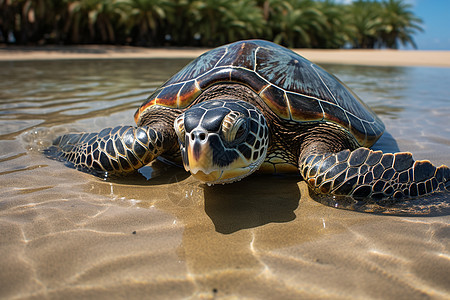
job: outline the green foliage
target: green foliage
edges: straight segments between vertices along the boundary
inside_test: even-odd
[[[421,25],[422,21],[411,12],[411,6],[402,0],[360,0],[344,5],[331,0],[0,0],[0,42],[23,44],[47,44],[51,43],[64,44],[93,43],[127,44],[146,46],[206,46],[211,47],[241,39],[256,38],[271,40],[289,47],[320,48],[340,48],[344,47],[363,48],[398,48],[400,44],[415,46],[413,35],[422,30]]]
[[[349,22],[356,32],[350,36],[354,39],[351,44],[356,48],[380,48],[384,47],[397,49],[400,41],[403,45],[411,44],[416,47],[412,37],[416,31],[422,31],[420,24],[422,23],[421,19],[417,17],[410,11],[411,5],[405,3],[401,0],[391,0],[380,2],[359,0],[351,5],[349,15],[352,17]]]
[[[391,0],[382,3],[382,8],[381,12],[382,20],[382,27],[380,31],[380,39],[379,41],[381,45],[389,48],[393,48],[397,49],[399,41],[402,45],[412,44],[416,49],[416,45],[413,40],[412,36],[417,31],[424,31],[420,26],[422,22],[421,19],[415,16],[411,10],[411,5],[403,3],[402,1],[396,0]]]

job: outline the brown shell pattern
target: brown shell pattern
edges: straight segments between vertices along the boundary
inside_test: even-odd
[[[145,110],[154,105],[158,105],[173,108],[186,108],[206,89],[216,83],[222,82],[241,83],[253,89],[261,98],[270,109],[283,119],[298,122],[332,122],[343,127],[351,133],[362,146],[369,147],[380,137],[384,130],[384,125],[371,109],[367,106],[338,79],[318,66],[292,51],[273,43],[259,40],[248,40],[234,43],[210,50],[197,58],[172,77],[152,94],[141,106],[135,114],[135,119],[139,124],[139,118]]]

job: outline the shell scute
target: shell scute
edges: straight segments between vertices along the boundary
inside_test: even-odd
[[[287,92],[286,94],[289,102],[289,105],[293,120],[298,121],[319,121],[323,119],[324,114],[321,106],[318,100],[314,98],[308,97],[300,94]]]
[[[378,140],[379,136],[377,133],[381,133],[384,132],[384,127],[380,128],[375,127],[376,123],[366,123],[367,133],[366,140],[366,144],[369,145],[373,145]]]
[[[347,128],[349,127],[349,121],[346,113],[341,107],[337,106],[325,101],[321,101],[321,105],[323,109],[325,118],[326,119],[335,123],[339,124],[344,127]]]
[[[235,69],[231,69],[230,77],[232,82],[235,82],[244,84],[250,87],[251,88],[258,94],[266,87],[271,84],[259,76],[255,76],[255,74],[253,71],[243,68],[233,68]]]
[[[268,87],[261,91],[260,96],[265,103],[269,106],[271,110],[277,114],[280,117],[284,119],[290,119],[290,114],[289,107],[286,102],[285,93],[283,90],[272,85],[269,85]]]
[[[182,87],[178,96],[178,99],[177,104],[178,108],[184,108],[188,106],[197,96],[201,94],[201,89],[199,88],[194,80],[193,80],[186,82],[183,87]]]
[[[161,90],[161,91],[157,96],[157,98],[155,98],[157,104],[168,107],[177,107],[177,101],[176,103],[178,93],[179,93],[183,85],[183,83],[179,83],[181,84],[176,84],[168,86]]]
[[[246,68],[250,70],[254,70],[255,56],[255,52],[257,48],[254,44],[246,42],[239,42],[232,44],[228,47],[228,51],[223,57],[217,65],[217,67],[224,66],[231,66],[243,68]]]
[[[367,106],[364,105],[361,100],[352,93],[349,92],[347,87],[334,76],[317,66],[314,66],[313,69],[315,73],[319,76],[319,80],[324,84],[328,93],[328,96],[323,98],[322,99],[331,103],[336,104],[341,107],[347,111],[351,111],[358,115],[361,115],[361,111],[367,109]],[[373,121],[373,117],[367,120]],[[351,101],[348,100],[351,99]]]
[[[194,79],[214,68],[217,63],[223,56],[226,52],[227,48],[223,47],[219,47],[209,51],[201,55],[185,67],[166,82],[163,86],[166,86],[171,84],[176,83],[182,82]]]
[[[218,68],[214,69],[210,72],[201,76],[197,79],[198,86],[199,86],[201,90],[203,90],[215,83],[220,82],[229,82],[231,81],[230,74],[232,69],[230,68]]]
[[[353,115],[354,114],[346,113],[347,117],[350,123],[349,129],[352,134],[359,140],[361,145],[365,144],[363,142],[366,138],[366,132],[365,127],[360,119]]]
[[[291,51],[280,47],[280,48],[284,50],[268,48],[262,48],[258,50],[256,61],[257,61],[256,72],[261,76],[271,83],[285,90],[299,93],[305,95],[322,99],[329,95],[323,95],[324,87],[317,74],[311,71],[311,67],[312,63]]]

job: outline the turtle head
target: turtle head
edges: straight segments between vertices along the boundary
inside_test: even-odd
[[[230,100],[214,99],[194,105],[176,118],[174,125],[179,141],[184,167],[196,178],[208,184],[229,183],[239,180],[249,175],[258,169],[266,157],[269,141],[269,130],[263,114],[252,104],[238,100]]]

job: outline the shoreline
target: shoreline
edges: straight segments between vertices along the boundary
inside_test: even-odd
[[[11,46],[6,46],[2,45],[0,48],[0,61],[27,61],[50,60],[106,59],[148,59],[181,58],[193,59],[210,49],[204,48],[149,48],[126,46],[94,45],[60,46],[27,47]],[[401,50],[393,50],[340,49],[335,50],[321,49],[292,49],[296,52],[308,59],[316,63],[380,66],[418,66],[441,67],[450,67],[450,51]]]

